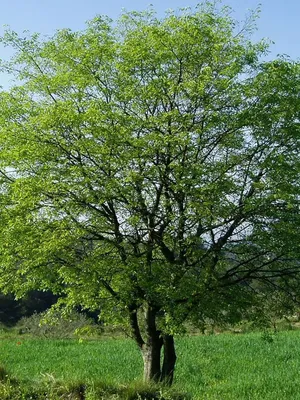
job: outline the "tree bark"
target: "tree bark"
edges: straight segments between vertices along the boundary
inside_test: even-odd
[[[163,343],[160,333],[157,329],[156,324],[156,318],[157,310],[151,306],[147,306],[145,312],[146,334],[146,340],[142,348],[142,351],[144,363],[144,381],[148,382],[151,381],[157,382],[160,381],[161,375],[161,369],[160,360],[161,350]]]
[[[145,345],[142,351],[144,364],[144,381],[147,382],[153,381],[158,383],[161,379],[161,371],[160,358],[162,345],[162,341],[158,338],[151,338]]]
[[[174,337],[171,335],[163,335],[163,339],[164,355],[162,369],[161,374],[161,378],[160,380],[164,383],[168,385],[172,385],[174,376],[174,373],[176,361],[176,354],[174,342]]]

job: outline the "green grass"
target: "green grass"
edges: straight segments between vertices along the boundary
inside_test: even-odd
[[[194,399],[210,399],[229,400],[250,399],[269,400],[300,399],[300,380],[299,376],[300,364],[300,331],[279,332],[273,336],[256,333],[240,335],[226,334],[177,338],[178,363],[176,371],[175,390],[192,394]],[[130,339],[111,339],[79,342],[71,340],[49,340],[19,339],[0,339],[0,363],[6,370],[9,376],[23,382],[48,383],[52,381],[68,383],[81,382],[90,387],[104,381],[108,387],[122,387],[130,383],[139,386],[142,370],[142,361],[138,350]]]
[[[5,339],[0,342],[0,363],[14,376],[22,380],[40,380],[43,375],[52,375],[56,378],[64,380],[93,380],[104,381],[108,383],[122,382],[128,383],[137,378],[138,372],[142,367],[142,362],[139,356],[139,351],[130,340],[112,339],[97,341],[86,341],[82,343],[75,340],[63,340],[39,339],[15,340]]]
[[[178,347],[179,358],[181,358],[181,363],[178,367],[177,380],[183,382],[183,388],[197,395],[199,399],[247,399],[252,400],[257,399],[261,400],[300,399],[300,381],[299,377],[300,361],[299,332],[283,332],[278,334],[273,338],[269,336],[265,336],[260,333],[256,334],[236,335],[225,334],[207,337],[194,337],[187,339],[183,339]]]

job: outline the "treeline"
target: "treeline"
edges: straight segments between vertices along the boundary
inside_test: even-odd
[[[58,300],[58,296],[53,294],[51,291],[43,291],[33,290],[28,292],[26,296],[19,300],[16,300],[12,294],[6,294],[0,293],[0,324],[3,324],[9,327],[13,326],[22,318],[32,316],[30,315],[41,313],[50,308]],[[96,323],[99,323],[99,318],[100,310],[84,310],[79,306],[74,307],[74,311],[84,315],[92,320]]]
[[[23,298],[19,300],[15,300],[14,296],[10,294],[6,295],[0,292],[0,323],[8,326],[12,326],[16,324],[22,317],[27,317],[35,313],[39,313],[44,311],[50,307],[56,302],[57,298],[53,293],[49,291],[45,292],[34,290],[36,291],[31,291]]]

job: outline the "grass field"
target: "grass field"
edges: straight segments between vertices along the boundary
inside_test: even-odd
[[[239,335],[226,334],[177,338],[178,363],[176,371],[175,390],[189,393],[193,399],[213,399],[228,400],[250,399],[269,400],[300,399],[300,331],[289,331],[270,336],[269,334],[255,333]],[[56,382],[82,382],[91,387],[99,382],[114,386],[122,386],[141,379],[142,363],[139,352],[131,340],[121,339],[109,339],[94,341],[56,340],[17,339],[0,339],[0,363],[6,370],[9,376],[25,383]],[[86,400],[97,398],[87,395]]]

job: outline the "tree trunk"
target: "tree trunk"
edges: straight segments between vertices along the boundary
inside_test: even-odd
[[[172,335],[162,335],[160,331],[157,328],[156,323],[157,309],[148,305],[145,311],[145,333],[142,337],[137,316],[137,308],[133,306],[130,310],[130,321],[132,334],[142,353],[144,365],[144,382],[163,382],[169,385],[171,385],[173,381],[174,372],[176,360],[176,356],[174,343],[174,339]],[[161,367],[161,350],[163,346],[164,352],[163,363]]]
[[[144,381],[147,382],[153,381],[155,382],[159,382],[161,378],[161,370],[160,359],[162,344],[162,342],[159,337],[157,338],[153,338],[149,339],[142,350],[144,365]]]
[[[157,329],[156,324],[156,318],[157,310],[151,306],[147,306],[145,313],[146,337],[145,343],[142,347],[142,351],[144,363],[144,381],[148,382],[151,381],[158,382],[161,377],[161,371],[160,360],[161,350],[163,343],[160,333]]]
[[[174,341],[174,337],[171,335],[163,335],[163,339],[164,355],[162,368],[161,375],[161,381],[168,385],[171,385],[173,381],[176,361],[176,355]]]

